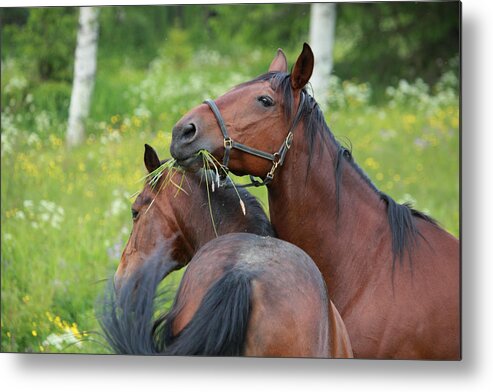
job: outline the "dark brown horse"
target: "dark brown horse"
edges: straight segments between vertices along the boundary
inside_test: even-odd
[[[372,358],[407,358],[460,359],[460,277],[459,242],[430,218],[406,205],[401,205],[377,189],[353,160],[350,152],[339,144],[326,124],[319,106],[305,89],[313,71],[314,59],[310,46],[306,45],[289,74],[285,55],[279,50],[267,73],[234,88],[223,96],[192,109],[174,126],[171,153],[183,167],[189,167],[197,161],[197,152],[205,148],[236,174],[262,177],[268,188],[271,221],[279,237],[302,248],[313,258],[323,275],[331,298],[341,313],[350,335],[355,357]]]
[[[293,245],[275,238],[268,219],[256,199],[243,189],[237,190],[247,210],[244,216],[238,201],[238,195],[233,188],[220,188],[209,194],[203,185],[210,173],[181,173],[170,169],[162,172],[159,180],[152,187],[150,178],[132,206],[134,226],[115,275],[116,295],[110,291],[109,300],[101,315],[101,323],[107,339],[117,353],[180,355],[235,355],[281,357],[352,357],[351,347],[345,327],[337,311],[329,305],[324,281],[317,267],[305,252]],[[170,272],[189,264],[181,282],[171,311],[153,324],[154,308],[154,294],[160,281]],[[155,173],[161,163],[153,149],[147,145],[144,160],[149,173]],[[211,211],[219,235],[216,239],[211,219]]]

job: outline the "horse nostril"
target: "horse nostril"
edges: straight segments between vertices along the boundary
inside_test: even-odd
[[[196,134],[196,128],[194,124],[192,123],[189,124],[183,127],[182,140],[187,142],[192,141]]]

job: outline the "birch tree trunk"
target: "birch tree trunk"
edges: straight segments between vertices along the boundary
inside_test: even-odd
[[[98,35],[99,26],[98,23],[98,17],[99,9],[92,7],[80,7],[79,24],[75,57],[73,86],[70,103],[67,136],[67,143],[69,147],[80,144],[84,138],[85,132],[85,122],[89,113],[91,98],[95,78],[96,70]]]
[[[333,49],[335,34],[336,12],[336,5],[333,3],[315,3],[311,5],[310,26],[310,44],[315,57],[315,61],[314,70],[311,79],[311,84],[313,88],[316,99],[322,109],[326,109],[328,104],[329,90],[329,77],[332,70],[333,62]]]

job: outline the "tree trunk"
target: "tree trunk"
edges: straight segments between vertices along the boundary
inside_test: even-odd
[[[315,63],[314,70],[311,81],[316,100],[323,109],[327,108],[329,92],[328,90],[329,82],[329,77],[332,70],[333,62],[333,49],[335,33],[336,13],[336,7],[334,3],[315,3],[311,5],[310,28],[310,44],[315,57]]]
[[[77,37],[77,44],[75,56],[73,87],[70,104],[67,134],[67,142],[68,146],[74,146],[80,144],[84,138],[85,130],[85,122],[89,113],[91,98],[96,71],[98,33],[98,17],[99,9],[92,7],[80,7],[79,27]]]

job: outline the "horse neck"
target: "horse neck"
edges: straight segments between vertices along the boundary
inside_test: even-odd
[[[345,302],[343,286],[350,292],[354,293],[357,288],[362,287],[368,278],[368,269],[363,264],[368,262],[377,263],[385,260],[373,260],[372,253],[382,246],[390,246],[389,237],[382,234],[388,231],[385,206],[378,195],[344,157],[340,189],[339,213],[337,211],[335,165],[338,149],[334,141],[322,130],[316,132],[311,162],[302,125],[296,132],[292,148],[288,153],[286,159],[269,188],[269,204],[271,221],[280,238],[298,245],[308,253],[318,266],[328,285],[329,292],[339,306],[343,307]],[[378,267],[372,263],[372,268]]]
[[[169,228],[171,232],[173,248],[179,254],[183,262],[188,263],[197,252],[201,246],[215,237],[211,220],[207,206],[207,196],[203,196],[203,184],[201,184],[197,174],[183,173],[186,177],[185,181],[181,181],[184,192],[176,193],[173,188],[173,192],[165,196],[171,203],[171,213],[166,214]]]
[[[241,211],[241,207],[235,191],[231,188],[216,188],[214,192],[207,190],[203,180],[201,180],[195,173],[193,178],[189,178],[189,195],[183,195],[187,200],[187,204],[179,203],[174,207],[174,215],[175,225],[179,231],[178,236],[190,251],[190,257],[193,257],[198,250],[205,244],[218,236],[235,232],[242,232],[257,233],[259,230],[259,223],[248,215],[244,216]],[[213,215],[216,232],[214,229],[207,192],[209,192],[211,207]],[[247,201],[247,207],[248,211],[250,206]]]

